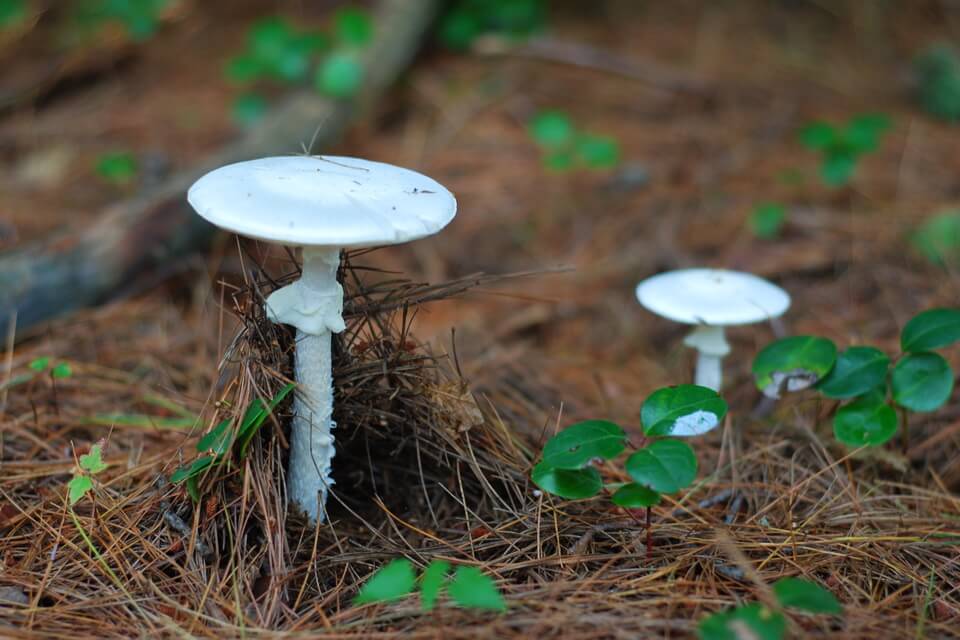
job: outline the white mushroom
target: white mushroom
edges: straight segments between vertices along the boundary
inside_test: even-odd
[[[201,177],[190,189],[187,198],[195,210],[210,223],[243,236],[303,248],[303,266],[301,279],[272,293],[266,301],[268,318],[297,328],[295,375],[299,388],[294,404],[288,484],[289,498],[313,520],[323,521],[334,452],[332,429],[333,388],[331,366],[331,334],[345,330],[342,314],[343,290],[336,277],[342,249],[403,243],[432,235],[448,224],[456,213],[456,199],[447,189],[424,175],[394,166],[355,158],[324,156],[288,156],[265,158],[223,166]]]
[[[656,314],[677,322],[698,325],[686,338],[684,343],[698,351],[695,378],[695,384],[719,391],[722,384],[722,358],[729,353],[730,347],[726,340],[724,326],[750,324],[778,317],[790,307],[790,297],[785,291],[769,282],[751,274],[735,271],[700,268],[674,271],[656,275],[641,282],[636,289],[637,298],[644,307]]]

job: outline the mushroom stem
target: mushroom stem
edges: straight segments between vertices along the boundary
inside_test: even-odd
[[[345,327],[342,316],[343,290],[336,278],[341,252],[335,248],[304,248],[302,276],[299,280],[271,294],[267,300],[267,315],[274,322],[293,325],[297,328],[295,375],[299,390],[294,401],[288,481],[289,499],[309,516],[312,521],[324,521],[327,491],[332,483],[330,473],[334,453],[333,390],[331,349],[332,333],[340,333]]]
[[[722,385],[722,358],[730,352],[730,347],[725,338],[724,328],[720,326],[701,325],[689,334],[684,341],[686,345],[697,350],[698,354],[695,372],[694,384],[719,391]]]

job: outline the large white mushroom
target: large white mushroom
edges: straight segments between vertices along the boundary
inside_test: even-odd
[[[722,384],[722,358],[729,353],[730,347],[725,337],[725,326],[750,324],[778,317],[790,307],[790,296],[781,288],[763,279],[748,273],[726,270],[698,268],[666,272],[644,280],[636,288],[636,295],[640,303],[650,311],[673,321],[697,326],[685,339],[685,344],[697,350],[698,354],[695,376],[695,384],[719,391]]]
[[[336,278],[342,249],[397,244],[422,238],[440,231],[456,214],[456,200],[450,192],[435,181],[419,173],[391,165],[354,158],[327,156],[285,156],[265,158],[223,166],[203,176],[189,189],[188,200],[197,213],[216,226],[250,238],[302,248],[302,278],[272,293],[266,301],[267,316],[273,321],[297,327],[295,375],[298,383],[291,434],[288,486],[289,498],[314,521],[323,521],[334,453],[333,390],[331,363],[331,336],[346,329],[342,315],[343,291]]]

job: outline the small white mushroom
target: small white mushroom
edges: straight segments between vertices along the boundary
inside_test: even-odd
[[[735,271],[699,268],[673,271],[651,277],[637,285],[636,294],[640,303],[653,313],[677,322],[698,325],[683,342],[698,351],[695,378],[695,384],[719,391],[722,384],[722,360],[731,350],[725,336],[725,326],[750,324],[778,317],[790,307],[790,297],[784,290],[763,279],[751,274]]]
[[[210,223],[243,236],[304,249],[301,279],[272,293],[265,302],[270,320],[297,327],[295,375],[299,388],[294,404],[288,484],[289,499],[315,521],[323,521],[334,452],[332,429],[333,389],[331,365],[331,334],[343,331],[343,290],[336,278],[342,249],[397,244],[430,236],[446,226],[456,214],[456,199],[447,189],[424,175],[394,166],[355,158],[324,156],[288,156],[265,158],[223,166],[203,176],[189,189],[188,200],[195,210]]]

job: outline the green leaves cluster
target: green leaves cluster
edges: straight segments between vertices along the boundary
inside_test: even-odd
[[[68,484],[68,501],[70,506],[74,505],[88,493],[93,487],[93,480],[92,476],[105,470],[108,466],[102,459],[102,444],[93,444],[89,453],[79,457],[78,468],[75,468],[73,477]]]
[[[779,640],[785,637],[787,626],[787,619],[782,611],[773,609],[760,603],[751,603],[712,615],[701,621],[697,629],[698,637],[704,640],[739,640],[743,638],[755,638],[759,640]],[[810,581],[791,577],[779,579],[772,587],[779,607],[785,609],[789,608],[808,613],[837,615],[842,614],[843,609],[833,593]]]
[[[801,130],[800,137],[802,144],[811,150],[818,152],[821,156],[820,173],[822,181],[829,186],[842,186],[848,183],[855,172],[859,159],[864,155],[875,151],[879,146],[884,133],[890,128],[891,124],[888,118],[881,114],[862,114],[852,118],[842,126],[820,121],[811,123]]]
[[[960,120],[960,55],[954,47],[944,43],[939,43],[931,46],[918,55],[914,65],[917,82],[918,97],[923,108],[930,114],[940,119],[954,123]]]
[[[441,20],[438,31],[439,40],[446,47],[455,51],[467,51],[479,36],[492,34],[516,40],[524,39],[543,28],[546,20],[546,0],[460,0],[455,2]]]
[[[611,137],[596,135],[579,131],[566,113],[556,110],[540,111],[529,123],[528,130],[534,141],[542,150],[544,168],[553,171],[562,172],[577,169],[603,170],[616,167],[620,163],[621,153],[618,142]]]
[[[943,308],[925,311],[912,318],[901,331],[901,354],[894,363],[888,355],[872,346],[855,346],[838,353],[835,345],[827,339],[813,336],[795,336],[776,341],[762,350],[754,360],[753,371],[757,387],[770,397],[778,397],[782,391],[795,391],[813,386],[826,397],[847,402],[836,411],[833,429],[838,440],[851,447],[880,445],[888,441],[897,431],[897,415],[891,403],[913,412],[926,412],[938,409],[950,398],[954,384],[954,374],[947,360],[934,351],[960,341],[960,309]]]
[[[295,84],[311,79],[316,90],[322,94],[337,98],[348,98],[353,96],[359,88],[363,78],[363,68],[359,54],[372,41],[374,30],[373,18],[366,10],[344,6],[334,13],[330,31],[302,30],[283,18],[275,16],[262,19],[254,24],[249,31],[246,50],[228,61],[224,74],[229,82],[249,89],[234,101],[233,116],[239,124],[249,124],[257,120],[266,110],[266,100],[259,94],[249,90],[254,84],[265,81]]]
[[[295,387],[292,383],[282,388],[266,406],[259,398],[254,398],[247,408],[238,426],[232,429],[235,421],[231,418],[224,419],[200,439],[196,446],[196,451],[201,455],[190,464],[179,468],[172,474],[170,481],[175,484],[185,483],[186,489],[195,502],[200,500],[199,480],[209,468],[228,462],[232,451],[242,460],[246,455],[251,441],[273,410],[288,396]]]
[[[773,239],[780,235],[782,228],[786,222],[787,218],[787,209],[780,203],[759,203],[754,209],[748,220],[748,226],[751,232],[755,237],[766,240]]]
[[[626,460],[625,468],[633,481],[618,488],[611,498],[614,503],[625,508],[646,508],[660,503],[661,495],[675,493],[690,485],[695,479],[698,465],[694,450],[683,441],[663,437],[667,436],[684,437],[699,435],[715,428],[726,414],[728,406],[714,390],[694,385],[681,385],[657,390],[647,398],[641,409],[641,423],[646,436],[657,439],[634,453]],[[591,420],[572,425],[549,440],[544,447],[541,461],[532,470],[532,479],[539,489],[566,499],[584,499],[598,494],[603,488],[603,482],[595,462],[615,459],[626,450],[626,433],[618,424],[602,420]]]
[[[358,605],[396,600],[414,592],[419,585],[422,611],[432,611],[444,589],[453,603],[459,607],[502,612],[506,610],[507,606],[494,581],[476,567],[460,565],[454,569],[451,576],[451,563],[441,560],[434,560],[427,567],[418,581],[412,564],[409,560],[401,558],[392,561],[377,571],[363,586],[354,600],[354,604]]]

